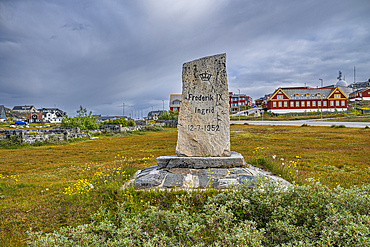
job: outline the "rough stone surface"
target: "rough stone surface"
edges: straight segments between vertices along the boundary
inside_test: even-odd
[[[191,168],[195,169],[212,168],[224,168],[237,167],[241,167],[246,166],[242,155],[232,151],[230,157],[181,157],[173,155],[167,156],[161,156],[157,158],[157,165],[162,168],[166,168],[170,169],[175,168]]]
[[[159,174],[149,174],[142,176],[138,176],[134,184],[136,189],[137,188],[151,188],[160,185],[165,176],[164,177],[164,174],[157,173]]]
[[[229,106],[228,85],[226,71],[226,53],[217,55],[206,57],[183,64],[182,79],[183,83],[182,94],[181,110],[178,123],[178,138],[176,150],[177,156],[186,157],[203,157],[207,156],[214,157],[225,157],[230,156]]]
[[[177,187],[181,187],[183,184],[183,176],[178,174],[168,173],[164,181],[163,186],[163,187],[172,188]]]
[[[255,178],[254,176],[246,175],[240,175],[239,177],[240,181],[238,181],[242,184],[247,184],[251,181],[255,179]]]
[[[225,189],[229,186],[237,186],[243,184],[248,184],[249,187],[253,187],[253,180],[257,177],[269,177],[279,182],[285,186],[289,186],[291,184],[278,176],[247,164],[244,168],[231,168],[227,169],[219,168],[195,169],[183,168],[166,169],[156,166],[144,169],[133,176],[133,179],[123,186],[134,185],[136,189],[154,189],[158,188],[167,189],[205,189],[210,188]]]

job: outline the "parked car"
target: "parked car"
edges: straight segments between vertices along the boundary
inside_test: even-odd
[[[28,125],[28,123],[27,122],[17,121],[13,124],[16,125]]]

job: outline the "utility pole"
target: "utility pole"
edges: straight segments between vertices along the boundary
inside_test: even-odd
[[[323,106],[322,91],[323,83],[323,79],[319,79],[321,82],[320,94],[321,100],[321,122],[323,119],[323,108],[322,110]]]
[[[163,104],[163,112],[164,110],[164,100],[162,100]]]
[[[123,118],[124,116],[124,109],[125,103],[123,103]]]
[[[239,122],[240,120],[240,89],[238,89],[239,93],[238,95],[238,99],[239,113]]]

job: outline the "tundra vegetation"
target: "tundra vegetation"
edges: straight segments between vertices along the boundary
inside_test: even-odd
[[[80,109],[76,111],[78,114],[74,117],[70,117],[66,115],[62,120],[61,123],[61,127],[80,127],[81,130],[96,130],[98,129],[98,125],[96,123],[96,117],[92,115],[92,112],[87,113],[87,110],[81,106],[80,105]]]
[[[136,191],[131,188],[120,189],[136,170],[156,164],[156,157],[175,153],[177,134],[176,129],[167,128],[162,131],[135,132],[122,136],[102,136],[98,139],[81,141],[64,145],[54,145],[38,147],[26,147],[19,149],[0,149],[0,246],[83,246],[159,246],[163,245],[206,246],[366,246],[370,237],[370,168],[369,129],[317,127],[297,127],[235,125],[231,127],[231,149],[242,154],[248,163],[270,170],[293,183],[292,187],[282,190],[274,183],[267,181],[256,181],[253,189],[247,186],[220,191],[216,190],[174,191]]]

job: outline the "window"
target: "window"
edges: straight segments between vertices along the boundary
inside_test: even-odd
[[[287,101],[284,101],[284,107],[287,107]]]
[[[296,107],[299,107],[299,101],[296,101]]]
[[[310,101],[307,102],[307,107],[310,107]]]
[[[341,98],[340,95],[341,94],[336,94],[335,93],[334,98]]]
[[[273,102],[273,107],[276,107],[276,102]]]
[[[336,106],[339,106],[339,101],[336,101]]]
[[[315,107],[316,105],[316,101],[312,101],[312,106]]]
[[[281,107],[282,107],[282,102],[280,102],[282,101],[278,102],[278,106]]]
[[[345,101],[341,101],[341,105],[344,106],[345,106]]]
[[[283,95],[279,95],[278,94],[277,99],[283,99]]]
[[[325,100],[323,103],[323,106],[327,106],[327,102]]]
[[[304,95],[308,98],[310,95],[311,94],[307,93]]]
[[[294,107],[294,102],[290,102],[290,106],[293,107]]]
[[[301,107],[304,107],[305,106],[305,102],[303,100],[301,103]]]
[[[330,106],[334,106],[334,101],[330,101]]]

